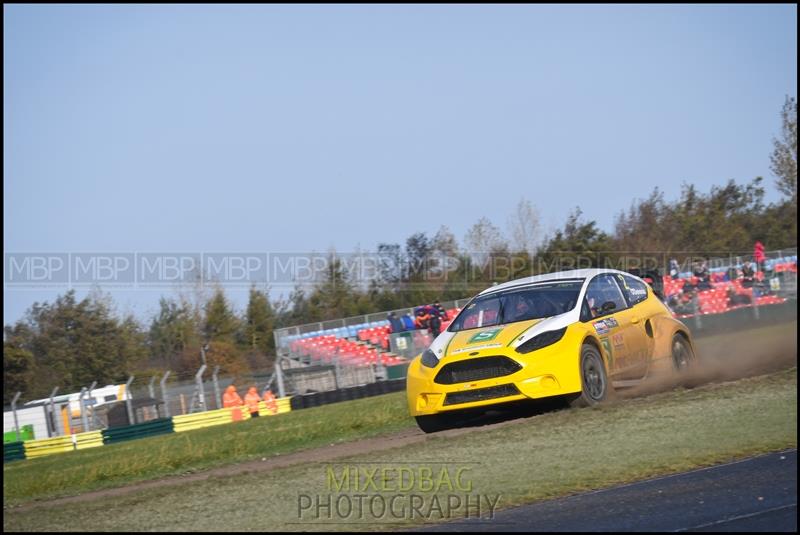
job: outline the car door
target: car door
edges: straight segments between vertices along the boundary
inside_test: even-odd
[[[651,295],[645,282],[632,276],[623,274],[616,274],[617,280],[627,300],[632,313],[631,322],[640,324],[640,328],[644,334],[644,360],[647,365],[652,360],[655,347],[654,333],[651,321],[654,315],[658,313],[660,309],[647,302],[648,296]]]
[[[585,300],[585,314],[584,321],[590,324],[603,345],[609,364],[609,372],[613,379],[620,380],[640,378],[644,375],[646,345],[644,332],[634,312],[630,307],[613,273],[598,274],[588,285]]]

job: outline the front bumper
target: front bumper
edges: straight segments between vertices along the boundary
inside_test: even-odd
[[[423,366],[417,356],[408,367],[407,383],[407,396],[409,411],[412,416],[429,415],[448,411],[490,406],[511,401],[542,398],[581,392],[581,382],[579,368],[579,350],[583,340],[578,333],[568,333],[556,344],[525,354],[520,354],[510,347],[486,349],[470,357],[452,356],[444,357],[434,369]],[[434,381],[438,374],[447,364],[485,358],[493,356],[504,356],[519,364],[519,370],[504,376],[446,384]]]

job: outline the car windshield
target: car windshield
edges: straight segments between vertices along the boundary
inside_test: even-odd
[[[575,309],[583,280],[572,280],[544,283],[501,291],[478,297],[469,303],[447,329],[451,332],[523,321],[554,316]]]

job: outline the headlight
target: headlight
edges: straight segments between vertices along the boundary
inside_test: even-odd
[[[564,335],[566,331],[566,327],[557,330],[544,332],[528,340],[516,348],[517,353],[526,354],[531,352],[553,344],[559,341]]]
[[[424,366],[432,368],[436,367],[439,361],[431,349],[427,349],[422,353],[421,362]]]

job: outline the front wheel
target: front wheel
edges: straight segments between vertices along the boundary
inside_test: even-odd
[[[601,355],[597,348],[588,344],[581,347],[580,367],[582,390],[581,395],[572,402],[572,406],[583,407],[596,405],[610,398],[612,388],[609,382],[603,360]]]
[[[417,416],[415,418],[418,425],[421,430],[426,433],[431,433],[447,429],[449,425],[441,414],[433,414],[435,415]]]

